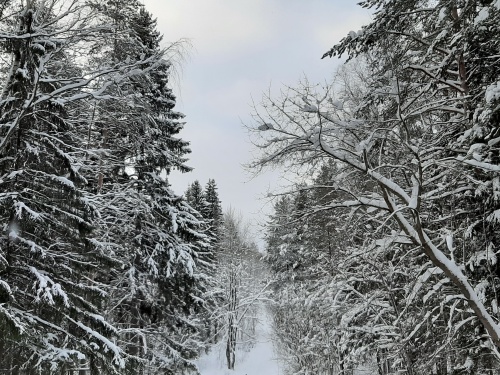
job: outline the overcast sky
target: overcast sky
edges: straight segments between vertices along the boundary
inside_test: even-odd
[[[144,0],[145,7],[158,19],[158,29],[164,36],[165,46],[181,39],[189,39],[192,45],[189,59],[182,64],[182,73],[174,89],[178,98],[176,109],[184,113],[187,124],[182,134],[182,138],[191,142],[190,166],[195,169],[186,175],[174,171],[169,179],[176,193],[183,193],[188,185],[196,179],[204,186],[209,178],[215,178],[224,208],[231,206],[242,213],[246,219],[257,223],[263,221],[270,208],[264,206],[265,200],[260,199],[269,189],[273,189],[277,182],[276,173],[267,173],[251,180],[241,165],[250,162],[252,148],[242,124],[251,122],[250,117],[252,98],[258,102],[263,92],[271,88],[277,90],[284,84],[293,86],[302,77],[306,76],[311,83],[328,81],[331,77],[340,61],[333,59],[320,60],[322,55],[351,30],[358,31],[369,19],[369,14],[357,5],[355,0]]]

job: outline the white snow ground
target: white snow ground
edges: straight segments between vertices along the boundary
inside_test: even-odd
[[[281,369],[273,348],[272,335],[272,328],[270,318],[264,306],[260,308],[260,319],[256,328],[256,345],[247,352],[241,349],[237,349],[237,354],[235,364],[235,370],[228,370],[225,361],[225,347],[221,346],[212,349],[210,353],[200,358],[196,363],[202,375],[282,375]]]

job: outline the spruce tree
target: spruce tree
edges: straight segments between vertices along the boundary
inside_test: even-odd
[[[89,169],[88,155],[81,126],[88,98],[101,96],[112,72],[89,70],[75,57],[87,46],[80,44],[85,35],[98,39],[99,34],[89,21],[96,12],[85,5],[57,14],[42,2],[28,1],[23,10],[1,21],[3,38],[1,47],[5,53],[12,55],[11,65],[5,78],[0,105],[1,111],[0,172],[3,197],[0,202],[0,215],[4,224],[0,245],[2,253],[1,283],[2,287],[1,321],[3,336],[0,343],[2,352],[1,367],[13,373],[38,373],[77,366],[81,358],[92,359],[92,364],[107,369],[124,367],[122,350],[111,342],[116,332],[104,319],[103,297],[108,290],[94,277],[108,266],[108,256],[96,247],[89,236],[95,224],[95,209],[85,194]],[[63,26],[67,31],[56,38]],[[100,81],[93,85],[97,75]]]
[[[221,201],[219,200],[218,189],[216,183],[214,179],[209,179],[205,187],[204,194],[204,198],[206,202],[206,219],[209,223],[208,232],[212,239],[214,246],[216,247],[220,240],[220,230],[222,223],[222,212]]]
[[[127,96],[111,99],[96,112],[105,132],[95,134],[101,136],[108,149],[107,155],[102,161],[103,168],[102,177],[98,182],[101,218],[108,218],[101,222],[100,235],[114,243],[122,267],[112,272],[112,284],[115,288],[110,300],[110,316],[119,328],[120,336],[132,361],[130,372],[141,373],[153,368],[164,373],[178,373],[181,368],[193,367],[188,360],[196,356],[202,344],[199,340],[199,326],[186,323],[205,307],[201,304],[209,282],[206,270],[211,264],[203,259],[211,251],[197,214],[183,199],[172,191],[166,178],[172,169],[189,170],[185,163],[185,155],[189,152],[188,143],[177,137],[183,126],[181,113],[174,111],[175,97],[168,85],[170,63],[163,58],[165,51],[160,49],[161,37],[156,30],[156,22],[147,11],[138,5],[135,9],[125,8],[127,16],[123,15],[116,3],[110,16],[126,33],[119,33],[109,54],[111,59],[121,58],[150,60],[141,74],[118,83],[114,90]]]
[[[192,208],[199,212],[200,216],[203,218],[207,217],[207,211],[208,207],[207,202],[205,198],[205,194],[201,185],[198,180],[195,180],[188,188],[185,193],[186,200],[190,204]]]
[[[200,330],[194,315],[205,309],[204,300],[210,280],[210,246],[197,213],[179,196],[172,192],[165,177],[174,167],[186,172],[185,155],[189,152],[188,143],[176,136],[182,128],[181,114],[174,111],[175,97],[168,85],[170,67],[151,16],[136,1],[78,2],[67,10],[62,2],[46,9],[43,2],[30,1],[19,15],[0,19],[2,52],[13,56],[9,69],[0,69],[3,82],[0,103],[0,183],[3,187],[0,211],[4,223],[0,254],[0,323],[4,334],[0,340],[0,366],[14,374],[45,373],[75,371],[81,366],[89,367],[93,375],[124,371],[139,373],[154,366],[157,372],[171,374],[194,366],[188,361],[198,354]],[[53,9],[60,9],[62,14],[52,14]],[[13,9],[21,3],[14,1]]]

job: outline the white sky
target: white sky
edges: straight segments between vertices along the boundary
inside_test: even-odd
[[[191,142],[190,166],[195,167],[193,172],[184,175],[174,171],[168,179],[177,193],[183,193],[189,184],[197,179],[204,186],[209,178],[214,178],[218,186],[220,198],[225,208],[231,206],[242,213],[246,219],[257,223],[265,220],[265,214],[271,211],[271,207],[264,207],[265,200],[259,199],[276,185],[276,173],[268,173],[251,180],[241,165],[250,162],[252,148],[241,122],[251,123],[250,117],[252,97],[258,103],[263,92],[271,88],[277,90],[284,84],[295,85],[305,74],[311,83],[324,82],[330,79],[340,61],[333,59],[320,60],[322,55],[351,30],[358,30],[369,21],[369,13],[356,5],[356,0],[143,0],[146,7],[158,20],[158,29],[164,36],[165,45],[183,38],[188,38],[193,46],[189,60],[182,64],[182,73],[175,89],[178,99],[176,109],[184,113],[187,124],[181,134],[182,138]]]

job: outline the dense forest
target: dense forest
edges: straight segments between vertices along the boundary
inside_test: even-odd
[[[256,328],[260,316],[270,317],[276,351],[286,375],[423,374],[443,375],[500,374],[500,269],[498,264],[500,205],[500,0],[362,0],[359,5],[373,12],[372,21],[357,32],[350,32],[322,56],[348,58],[331,81],[318,86],[307,81],[283,88],[278,96],[270,92],[254,107],[253,120],[246,125],[257,153],[247,167],[255,173],[270,169],[283,169],[289,187],[272,194],[273,211],[264,225],[264,248],[260,250],[255,236],[243,218],[230,208],[223,212],[216,181],[194,182],[183,192],[174,192],[168,180],[173,172],[189,173],[190,142],[181,138],[185,116],[177,110],[171,80],[183,52],[183,42],[168,44],[159,32],[156,19],[139,0],[0,0],[0,374],[28,375],[43,374],[199,374],[195,360],[220,347],[227,370],[238,368],[238,350],[249,351],[257,345]]]
[[[188,142],[178,136],[184,125],[182,114],[174,110],[176,99],[169,85],[172,66],[182,46],[174,44],[165,50],[154,19],[139,1],[58,1],[4,1],[0,5],[0,79],[2,86],[0,101],[0,213],[2,229],[0,244],[0,372],[4,374],[159,374],[177,374],[197,372],[193,361],[212,341],[226,339],[227,315],[220,314],[226,307],[223,254],[251,250],[250,241],[245,242],[233,217],[225,220],[224,225],[234,224],[233,237],[240,241],[237,248],[224,249],[226,238],[222,235],[222,212],[216,182],[210,179],[204,190],[197,182],[183,195],[173,193],[167,178],[172,170],[189,171],[185,157],[190,151]]]

